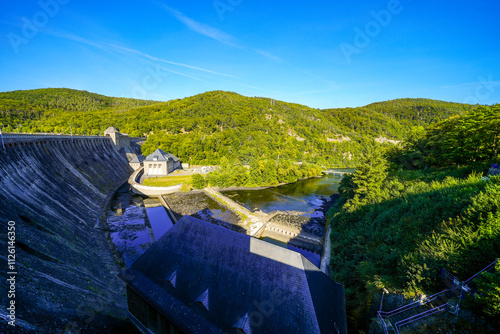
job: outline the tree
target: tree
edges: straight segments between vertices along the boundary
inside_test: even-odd
[[[192,184],[195,189],[202,189],[206,187],[208,182],[207,181],[201,174],[195,174],[193,175],[192,176]]]
[[[476,298],[479,304],[483,306],[483,312],[492,317],[496,319],[500,326],[500,261],[498,261],[495,270],[497,271],[492,273],[487,272],[482,274],[480,279],[478,283],[479,288],[482,294]]]
[[[383,152],[380,146],[374,142],[373,142],[366,147],[366,151],[362,153],[361,164],[356,170],[352,178],[352,181],[354,185],[354,194],[361,200],[371,201],[379,197],[381,188],[387,177],[387,162],[383,156]]]

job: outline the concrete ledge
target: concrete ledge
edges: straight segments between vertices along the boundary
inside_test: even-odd
[[[150,197],[155,197],[167,194],[178,192],[181,190],[182,185],[178,185],[169,187],[156,187],[141,185],[137,181],[145,170],[142,166],[141,168],[135,171],[130,177],[128,183],[131,185],[133,193]]]
[[[142,334],[154,334],[154,333],[138,320],[132,313],[128,312],[128,317],[131,321]]]

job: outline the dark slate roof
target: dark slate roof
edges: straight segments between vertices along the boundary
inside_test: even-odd
[[[241,328],[247,333],[347,333],[343,286],[333,281],[299,253],[190,217],[185,216],[143,254],[122,276],[128,285],[151,302],[168,317],[189,333],[236,333],[236,328]]]
[[[162,150],[160,149],[158,149],[146,157],[145,161],[154,161],[155,157],[157,160],[155,161],[167,161],[167,159],[165,157],[166,153]]]
[[[139,155],[135,157],[129,162],[132,163],[139,163],[143,162],[146,158],[144,155]]]
[[[170,153],[169,153],[165,156],[168,158],[169,158],[173,159],[176,163],[177,162],[181,160],[172,154]]]
[[[154,161],[154,158],[157,157],[157,161],[166,161],[170,159],[176,161],[174,162],[180,161],[179,159],[170,153],[166,153],[162,150],[160,149],[158,149],[151,154],[147,156],[146,161]]]

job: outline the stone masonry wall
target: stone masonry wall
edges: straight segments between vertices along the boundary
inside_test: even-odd
[[[73,142],[66,140],[52,140],[10,145],[4,151],[0,149],[0,226],[1,230],[0,251],[2,261],[7,262],[7,223],[14,220],[16,231],[16,269],[18,273],[16,283],[16,332],[57,333],[69,328],[74,332],[97,333],[102,331],[103,326],[125,318],[127,310],[124,283],[116,276],[119,270],[116,264],[101,225],[97,224],[108,201],[118,187],[125,182],[132,171],[124,157],[117,153],[110,140],[81,139]],[[3,292],[0,296],[0,317],[6,317],[7,294]],[[0,332],[6,332],[5,321],[1,321]],[[4,283],[7,270],[2,270],[0,278]]]

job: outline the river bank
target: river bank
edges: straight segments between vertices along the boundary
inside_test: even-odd
[[[316,175],[318,176],[314,176],[305,178],[297,179],[296,181],[292,182],[284,183],[280,183],[275,185],[257,186],[251,187],[239,186],[223,187],[225,188],[215,187],[211,187],[215,190],[220,191],[218,192],[232,191],[253,190],[261,190],[279,187],[281,186],[293,184],[302,181],[315,178],[321,178],[324,176],[322,175]]]

